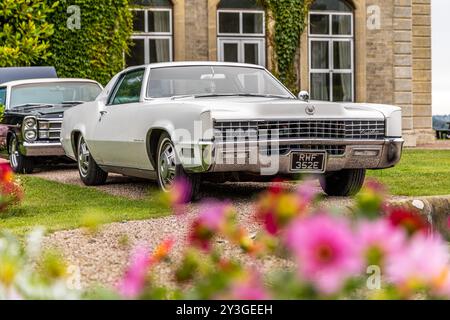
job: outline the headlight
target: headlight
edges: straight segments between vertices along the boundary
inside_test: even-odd
[[[50,124],[51,123],[47,122],[39,121],[39,129],[42,130],[49,130]]]
[[[37,125],[37,121],[35,117],[28,117],[24,119],[24,124],[26,129],[35,129]]]
[[[39,139],[41,139],[46,140],[44,139],[49,139],[49,132],[47,131],[40,131],[39,134]]]
[[[26,141],[31,142],[36,140],[38,134],[37,129],[37,125],[38,125],[36,117],[32,116],[28,116],[30,117],[25,117],[22,128],[23,132],[23,136]]]
[[[31,141],[35,140],[37,136],[36,131],[26,131],[25,134],[25,140],[30,141]]]

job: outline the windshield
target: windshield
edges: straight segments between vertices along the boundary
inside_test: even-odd
[[[11,108],[27,104],[60,104],[74,102],[86,102],[95,100],[102,90],[100,86],[94,83],[82,82],[55,82],[53,83],[42,83],[19,85],[12,88],[10,103]]]
[[[294,98],[290,92],[286,89],[271,75],[263,69],[247,67],[217,66],[183,66],[179,67],[174,67],[156,68],[151,70],[147,96],[155,98],[183,96],[238,95],[279,96],[289,98]]]

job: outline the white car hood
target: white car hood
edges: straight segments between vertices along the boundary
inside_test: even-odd
[[[319,101],[312,101],[308,103],[297,100],[245,97],[228,97],[226,98],[214,98],[182,99],[184,103],[195,105],[201,108],[203,112],[211,112],[211,118],[218,120],[238,120],[253,119],[264,120],[305,118],[324,119],[384,119],[390,116],[394,112],[401,109],[393,106],[384,105],[353,103],[334,103]],[[308,114],[306,109],[310,106],[314,106],[314,114]]]

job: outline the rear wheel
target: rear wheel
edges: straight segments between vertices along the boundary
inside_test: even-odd
[[[91,155],[87,145],[83,137],[80,135],[77,146],[77,158],[79,173],[81,179],[85,185],[90,186],[95,186],[105,184],[108,176],[108,173],[102,170],[97,164]]]
[[[185,188],[183,188],[181,197],[185,202],[189,202],[195,199],[199,192],[200,184],[200,179],[199,175],[189,174],[185,171],[182,165],[177,163],[176,151],[173,143],[167,133],[163,133],[161,136],[158,144],[156,162],[156,168],[159,188],[165,192],[170,192],[172,185],[178,180],[183,180],[189,185]]]
[[[344,170],[336,172],[329,173],[325,175],[323,179],[320,181],[322,188],[327,195],[332,196],[344,197],[345,196],[353,196],[357,194],[361,189],[364,183],[366,173],[366,169],[353,169],[349,170]]]
[[[13,134],[9,142],[9,154],[10,164],[13,172],[21,174],[32,174],[34,167],[33,159],[25,156],[20,153],[18,145],[18,141],[17,136]]]

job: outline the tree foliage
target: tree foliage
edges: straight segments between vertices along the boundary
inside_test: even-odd
[[[0,3],[0,67],[27,66],[35,64],[44,61],[50,57],[49,46],[49,39],[54,31],[53,25],[48,22],[48,15],[52,13],[59,2],[48,3],[45,1],[23,0],[2,0]]]

